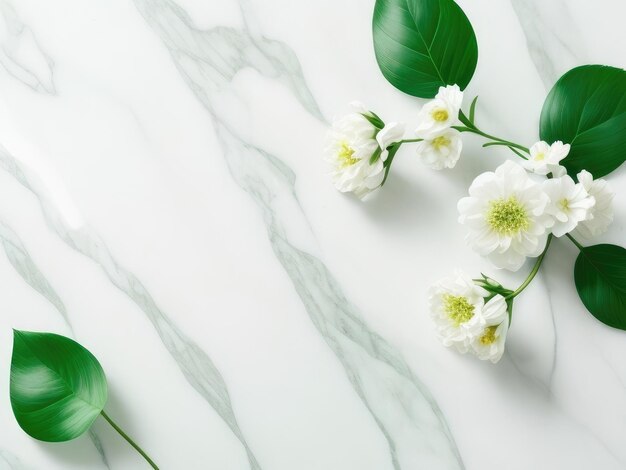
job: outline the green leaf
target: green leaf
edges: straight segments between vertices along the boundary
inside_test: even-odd
[[[469,120],[473,125],[475,121],[475,110],[478,98],[478,94],[473,100],[470,107],[469,116]]]
[[[583,247],[576,261],[574,269],[576,288],[583,303],[592,315],[605,324],[619,329],[626,330],[626,251],[623,247],[607,244]]]
[[[54,334],[19,331],[14,330],[14,339],[10,385],[10,398],[14,414],[21,428],[32,437],[39,440],[51,442],[67,441],[78,437],[89,429],[102,410],[107,400],[107,385],[104,372],[96,358],[86,349],[71,339]]]
[[[626,159],[626,71],[613,67],[597,65],[588,65],[572,69],[560,78],[549,94],[544,104],[541,116],[540,127],[541,139],[549,143],[560,140],[571,145],[570,154],[561,162],[572,177],[585,168],[596,178],[604,176],[619,167]]]
[[[373,112],[370,111],[369,113],[362,113],[361,115],[371,123],[375,128],[380,129],[384,128],[384,123],[380,118],[380,117]]]
[[[437,93],[440,86],[457,84],[462,90],[468,85],[474,73],[478,58],[478,48],[474,31],[467,17],[458,5],[452,0],[376,0],[373,18],[373,36],[376,59],[383,74],[390,83],[402,91],[411,95],[424,98],[433,98]]]

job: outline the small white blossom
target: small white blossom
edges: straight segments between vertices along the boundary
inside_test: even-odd
[[[482,313],[484,324],[482,331],[475,336],[471,344],[473,352],[482,360],[489,360],[493,363],[497,363],[504,353],[505,345],[509,324],[509,315],[505,298],[499,295],[495,295],[484,307]]]
[[[431,287],[429,297],[431,314],[437,330],[439,338],[446,347],[454,346],[460,353],[467,353],[474,338],[483,328],[484,324],[481,315],[484,304],[484,300],[489,294],[486,290],[475,284],[473,280],[461,271],[457,271],[454,276],[444,278]]]
[[[458,204],[459,222],[467,226],[469,230],[467,240],[470,246],[478,253],[489,258],[498,267],[514,271],[521,267],[527,257],[535,257],[541,254],[547,242],[548,229],[554,223],[552,217],[544,212],[550,200],[543,190],[541,185],[533,181],[521,166],[511,161],[506,161],[493,172],[487,172],[480,175],[475,179],[469,189],[469,196],[460,200]]]
[[[546,175],[551,172],[556,176],[560,176],[565,173],[565,169],[560,165],[560,161],[564,159],[569,154],[570,148],[570,144],[564,144],[559,140],[550,145],[543,141],[534,144],[530,149],[530,156],[528,160],[523,161],[522,165],[528,170],[540,175]]]
[[[602,179],[594,180],[592,174],[583,169],[577,176],[578,181],[584,188],[595,200],[595,205],[591,208],[587,219],[579,223],[576,229],[576,233],[587,239],[600,235],[606,231],[613,220],[613,210],[612,201],[615,194],[608,182]]]
[[[474,281],[461,271],[456,271],[454,275],[441,280],[430,288],[430,306],[431,314],[436,326],[439,338],[446,347],[452,346],[462,353],[471,352],[483,360],[490,360],[495,363],[501,358],[504,348],[509,321],[508,308],[505,298],[499,294],[494,295],[478,285]]]
[[[444,87],[440,87],[439,91],[435,98],[424,105],[418,114],[417,118],[418,124],[415,133],[419,138],[428,139],[433,139],[440,135],[445,131],[459,122],[458,117],[462,104],[463,94],[457,85],[450,86]]]
[[[393,122],[385,125],[376,135],[376,141],[378,142],[379,146],[383,152],[386,152],[389,146],[396,142],[402,140],[404,133],[404,124]],[[385,161],[386,159],[386,153],[385,155]]]
[[[460,132],[454,129],[449,129],[430,139],[426,139],[418,143],[416,147],[417,154],[421,161],[427,166],[436,170],[441,170],[445,168],[453,168],[458,161],[462,150],[462,142]]]
[[[335,187],[342,192],[352,192],[358,197],[362,199],[380,186],[384,178],[385,172],[384,163],[388,156],[388,147],[395,142],[401,140],[404,132],[404,126],[397,123],[381,124],[382,129],[371,122],[381,121],[372,113],[368,111],[359,103],[351,103],[355,111],[335,121],[329,133],[329,142],[326,149],[326,158],[331,166],[331,173]]]
[[[544,190],[550,199],[550,202],[546,209],[547,213],[554,217],[554,225],[551,232],[558,238],[574,230],[579,223],[585,220],[589,217],[590,210],[595,204],[594,196],[590,196],[581,183],[576,184],[570,176],[566,175],[559,178],[555,178],[547,180],[543,183]]]

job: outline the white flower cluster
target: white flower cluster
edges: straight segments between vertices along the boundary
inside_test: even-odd
[[[469,197],[462,198],[458,203],[459,221],[470,229],[466,239],[474,250],[491,260],[496,267],[517,271],[527,258],[539,256],[544,250],[550,234],[559,237],[573,232],[585,238],[596,236],[606,231],[613,218],[612,201],[614,194],[606,181],[593,179],[592,175],[584,170],[579,173],[575,182],[559,163],[569,154],[570,146],[559,141],[550,145],[541,141],[530,148],[530,157],[521,165],[508,160],[494,171],[480,174],[469,187]],[[431,312],[441,340],[445,346],[453,346],[462,353],[473,352],[482,360],[499,361],[503,353],[511,315],[509,303],[517,295],[489,279],[473,280],[458,271],[455,276],[440,281],[431,288]],[[537,180],[535,174],[551,177]]]
[[[386,172],[386,163],[389,153],[389,147],[401,140],[404,133],[404,125],[397,123],[390,123],[385,125],[376,114],[368,110],[359,102],[352,103],[353,112],[335,121],[329,134],[329,140],[326,150],[326,158],[331,166],[331,173],[335,187],[342,192],[353,192],[360,200],[381,186]]]
[[[438,170],[454,167],[460,158],[462,147],[461,133],[452,127],[459,124],[459,114],[463,99],[463,94],[457,85],[441,87],[435,98],[423,106],[417,117],[418,125],[415,131],[416,137],[423,140],[417,144],[417,155],[424,164],[433,169]]]
[[[509,325],[509,315],[506,300],[502,295],[492,293],[477,284],[464,273],[457,271],[454,276],[443,279],[430,288],[430,302],[431,314],[436,326],[439,338],[445,346],[455,348],[462,353],[471,352],[483,360],[489,360],[494,363],[499,361],[504,351],[506,337]]]
[[[329,133],[326,149],[326,159],[330,164],[332,177],[336,188],[342,192],[352,192],[361,199],[370,194],[381,186],[389,169],[390,164],[389,153],[391,147],[401,142],[404,134],[404,125],[396,122],[386,124],[374,113],[357,102],[352,102],[353,112],[335,121]],[[453,168],[459,159],[462,149],[461,133],[452,127],[459,124],[459,115],[463,98],[463,94],[457,84],[440,88],[435,98],[424,105],[418,114],[417,119],[418,124],[415,130],[415,138],[410,142],[417,142],[417,154],[421,161],[433,169]]]
[[[459,222],[468,227],[467,241],[475,251],[491,260],[495,266],[513,271],[518,270],[527,258],[539,256],[544,250],[549,234],[559,237],[574,231],[586,238],[605,232],[613,218],[611,202],[614,194],[606,181],[593,179],[592,175],[584,170],[577,175],[578,182],[574,181],[558,163],[569,153],[569,146],[558,142],[551,145],[541,142],[532,147],[530,159],[525,161],[523,166],[510,161],[505,162],[493,172],[483,173],[474,180],[469,189],[469,195],[458,202]],[[524,168],[545,175],[552,172],[553,178],[537,182]]]

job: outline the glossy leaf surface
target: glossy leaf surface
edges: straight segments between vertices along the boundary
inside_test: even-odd
[[[574,68],[561,77],[549,94],[544,104],[541,116],[540,129],[541,139],[549,143],[560,140],[571,145],[570,153],[561,163],[572,177],[585,168],[596,178],[602,177],[619,167],[626,159],[626,70],[596,64]]]
[[[25,432],[35,439],[52,442],[67,441],[78,437],[89,429],[102,410],[107,400],[107,385],[104,372],[96,358],[85,348],[71,339],[56,334],[14,331],[14,341],[11,367],[10,396],[14,414],[19,424]]]
[[[604,323],[615,328],[626,330],[626,249],[619,246],[607,244],[602,244],[583,248],[580,253],[575,264],[575,281],[577,290],[582,301],[591,314]]]
[[[435,96],[440,86],[457,84],[462,90],[468,85],[474,73],[478,58],[478,49],[475,34],[469,20],[459,6],[452,0],[376,0],[373,20],[373,32],[374,46],[377,62],[385,78],[393,85],[402,91],[417,97],[430,98]]]

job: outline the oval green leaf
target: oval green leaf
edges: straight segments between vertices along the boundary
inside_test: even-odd
[[[474,31],[468,19],[460,7],[452,0],[376,0],[373,18],[373,36],[376,59],[383,74],[390,83],[405,93],[422,98],[433,98],[441,86],[457,84],[462,90],[468,85],[474,73],[478,58],[478,47]]]
[[[605,324],[618,329],[626,330],[626,251],[623,247],[607,244],[601,244],[583,248],[578,257],[575,264],[575,284],[580,297],[583,303],[592,315]]]
[[[570,153],[562,162],[570,176],[574,176],[583,169],[587,170],[596,178],[604,176],[619,167],[626,159],[626,75],[626,71],[613,67],[597,65],[588,65],[572,69],[560,78],[549,94],[543,106],[540,123],[540,131],[541,139],[549,143],[560,140],[571,145]]]
[[[21,428],[32,437],[39,440],[51,442],[67,441],[78,437],[88,430],[103,408],[107,399],[107,385],[104,371],[95,357],[85,348],[71,339],[56,334],[19,331],[14,331],[14,340],[10,384],[10,398],[14,414]]]

